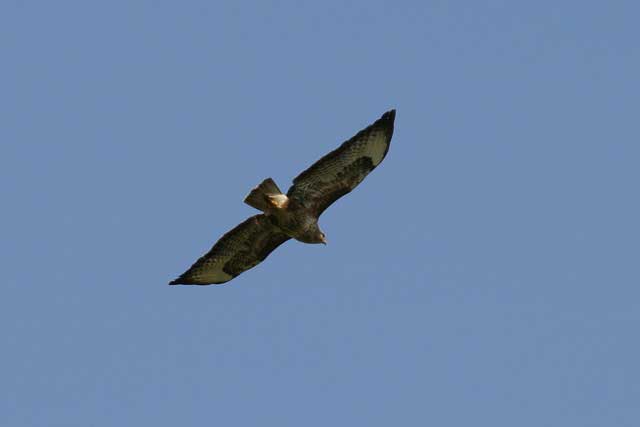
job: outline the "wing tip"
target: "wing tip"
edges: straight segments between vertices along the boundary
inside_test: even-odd
[[[196,285],[201,286],[214,285],[218,285],[226,283],[236,277],[234,275],[227,280],[217,281],[208,281],[204,282],[204,281],[195,280],[191,278],[181,276],[169,282],[168,285]]]
[[[392,123],[393,123],[395,119],[396,111],[395,109],[391,109],[383,114],[380,119],[380,121],[386,121]]]
[[[394,130],[394,123],[395,119],[396,111],[395,109],[391,109],[383,114],[372,126],[373,127],[384,129],[384,131],[387,135],[388,139],[388,143],[390,143]],[[389,147],[387,144],[387,148],[384,153],[385,157]]]
[[[175,279],[169,282],[168,284],[171,285],[187,285],[198,284],[198,283],[188,276],[186,272]]]
[[[383,114],[371,127],[385,129],[390,138],[393,133],[396,111],[395,109],[391,109]]]

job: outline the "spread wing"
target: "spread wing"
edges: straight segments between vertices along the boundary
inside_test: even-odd
[[[204,285],[225,283],[245,271],[255,266],[261,262],[275,249],[291,237],[279,231],[265,214],[259,214],[249,218],[227,233],[212,247],[210,251],[199,259],[181,276],[169,283],[170,285],[185,284]]]
[[[380,119],[358,133],[339,147],[323,157],[295,178],[292,186],[288,191],[287,196],[309,209],[318,216],[335,201],[352,190],[376,167],[381,163],[388,151],[394,128],[395,110],[391,110],[382,115]]]

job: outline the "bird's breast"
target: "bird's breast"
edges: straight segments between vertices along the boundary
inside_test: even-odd
[[[293,238],[295,238],[305,233],[306,230],[314,224],[317,221],[305,211],[301,209],[294,210],[282,209],[273,214],[276,223],[279,228],[288,235]]]

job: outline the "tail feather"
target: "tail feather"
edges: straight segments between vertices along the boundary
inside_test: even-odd
[[[276,204],[273,201],[275,196],[279,196],[281,195],[285,197],[272,178],[267,178],[250,192],[244,200],[245,203],[255,208],[264,212],[270,209],[273,209]]]

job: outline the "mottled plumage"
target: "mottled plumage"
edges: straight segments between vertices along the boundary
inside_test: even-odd
[[[385,113],[381,118],[323,157],[295,178],[286,195],[282,193],[274,181],[269,177],[250,192],[244,202],[264,212],[248,219],[227,233],[203,256],[188,270],[170,284],[194,284],[203,285],[224,283],[258,264],[280,245],[291,238],[307,243],[326,243],[324,233],[318,228],[318,218],[332,203],[355,188],[372,170],[382,162],[388,151],[394,128],[395,109]]]
[[[169,284],[216,284],[225,283],[244,271],[251,268],[261,262],[274,250],[283,243],[291,238],[282,232],[273,224],[273,220],[264,214],[258,214],[246,220],[220,238],[210,251],[195,262],[190,269]]]

